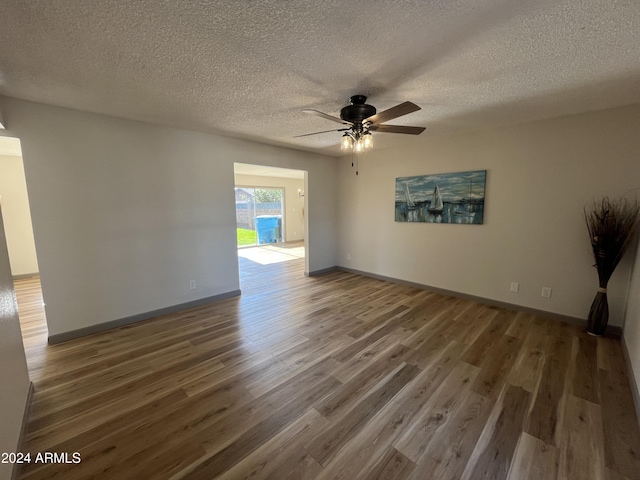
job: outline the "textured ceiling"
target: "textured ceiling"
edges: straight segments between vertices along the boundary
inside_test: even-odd
[[[335,128],[339,125],[300,112],[306,107],[336,115],[352,94],[366,94],[379,111],[409,99],[423,109],[389,123],[426,126],[431,133],[491,127],[636,103],[640,103],[640,0],[426,0],[310,1],[257,0],[233,1],[179,0],[171,1],[141,0],[1,0],[0,11],[0,94],[105,114],[204,131],[230,134],[338,155],[338,132],[296,139],[296,135]],[[398,141],[413,141],[413,137],[375,133],[376,146],[389,146]]]

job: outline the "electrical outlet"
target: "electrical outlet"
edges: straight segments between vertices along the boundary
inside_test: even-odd
[[[190,280],[189,284],[189,288],[191,289],[195,289],[196,287],[196,281],[194,280]]]
[[[347,253],[346,257],[349,262],[351,259],[351,254],[349,253]]]
[[[543,287],[542,290],[541,296],[545,298],[551,298],[552,290],[550,287]]]
[[[510,292],[517,293],[519,292],[519,283],[515,282],[511,282],[510,288]]]

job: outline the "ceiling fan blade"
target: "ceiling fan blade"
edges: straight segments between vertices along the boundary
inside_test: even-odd
[[[331,132],[337,132],[350,130],[350,128],[344,128],[340,129],[337,129],[324,131],[307,134],[299,135],[293,137],[293,138],[297,138],[302,137],[314,135]]]
[[[421,109],[418,105],[407,101],[383,111],[365,119],[365,121],[374,124],[379,124],[392,119],[417,111]]]
[[[332,116],[316,110],[310,109],[304,109],[306,110],[302,110],[302,112],[318,116],[322,118],[346,125],[352,125],[352,123],[341,119],[337,117]]]
[[[390,133],[397,133],[414,135],[418,135],[423,132],[427,128],[423,127],[410,126],[388,125],[373,125],[369,127],[369,130],[377,132]]]

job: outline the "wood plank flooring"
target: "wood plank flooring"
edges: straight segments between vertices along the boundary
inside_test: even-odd
[[[308,278],[303,275],[303,259],[263,265],[241,257],[242,296],[48,347],[38,279],[18,280],[16,286],[29,366],[35,390],[23,452],[80,452],[81,464],[28,464],[20,472],[23,479],[316,479],[551,479],[640,479],[640,435],[620,343],[616,339],[590,337],[579,327],[343,272]]]

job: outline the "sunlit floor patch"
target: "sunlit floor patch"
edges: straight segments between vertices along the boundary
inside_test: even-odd
[[[266,246],[261,246],[246,248],[242,248],[238,250],[239,257],[245,258],[251,261],[264,265],[284,262],[304,258],[305,254],[305,250],[304,245],[289,246],[285,245],[264,245]]]

